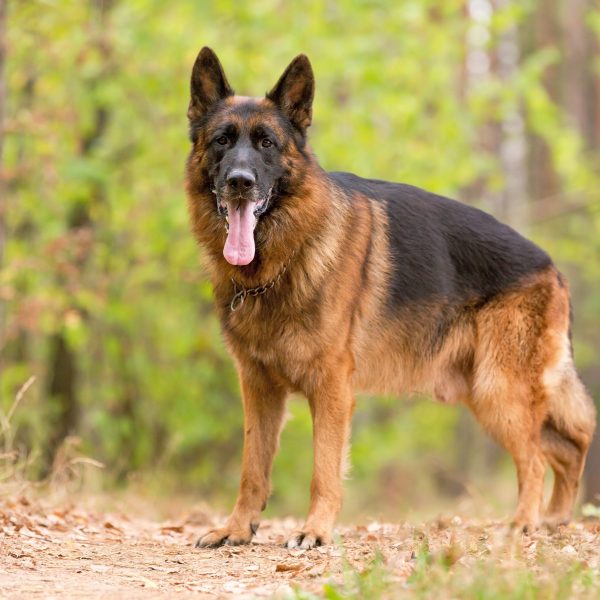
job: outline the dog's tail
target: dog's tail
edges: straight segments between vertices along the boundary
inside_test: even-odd
[[[585,459],[594,434],[596,423],[596,410],[593,400],[585,388],[575,369],[571,340],[571,329],[572,315],[568,299],[568,289],[563,279],[562,283],[568,316],[565,320],[569,326],[562,332],[556,332],[559,343],[558,361],[546,370],[543,383],[548,397],[548,414],[542,428],[541,437],[543,451],[555,474],[554,490],[549,511],[566,518],[572,509],[577,489],[585,463]]]

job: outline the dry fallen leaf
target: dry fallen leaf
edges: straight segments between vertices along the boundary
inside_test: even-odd
[[[144,587],[147,587],[153,589],[158,589],[159,587],[156,583],[149,579],[140,575],[138,578],[141,582]]]
[[[120,533],[123,533],[122,529],[118,527],[111,522],[109,521],[105,521],[103,525],[104,528],[108,530],[113,530]]]
[[[160,527],[161,533],[167,533],[171,532],[176,533],[183,533],[184,531],[184,525],[164,525]]]
[[[278,563],[275,568],[275,572],[298,572],[304,569],[306,567],[300,563]]]
[[[151,565],[147,568],[150,570],[162,572],[168,574],[173,574],[178,573],[181,571],[179,569],[171,568],[167,568],[154,565]]]
[[[317,577],[324,574],[325,570],[325,565],[321,564],[317,564],[304,571],[304,575],[305,574],[312,578]]]
[[[8,555],[13,558],[18,559],[25,558],[29,558],[33,559],[34,558],[32,555],[23,553],[17,553],[9,552]]]

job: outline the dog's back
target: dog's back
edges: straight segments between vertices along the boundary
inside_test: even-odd
[[[389,305],[391,310],[411,302],[448,300],[452,302],[472,303],[486,300],[516,285],[523,277],[540,271],[551,265],[551,259],[544,251],[509,227],[483,211],[410,185],[361,178],[349,173],[334,172],[328,175],[336,184],[349,193],[358,193],[383,204],[393,274],[390,281]]]

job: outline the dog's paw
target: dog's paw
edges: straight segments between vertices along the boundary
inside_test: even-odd
[[[551,531],[558,529],[559,527],[568,525],[571,519],[571,515],[568,513],[555,513],[545,515],[542,522],[545,527]]]
[[[311,529],[301,530],[294,532],[290,538],[286,542],[285,547],[288,549],[301,549],[306,550],[330,543],[330,536],[324,533],[320,533]]]
[[[511,531],[517,532],[525,534],[531,534],[537,529],[539,524],[537,520],[529,519],[514,518],[510,523],[509,527]]]
[[[247,531],[228,526],[210,531],[198,539],[195,545],[196,548],[216,548],[224,545],[235,546],[250,543],[254,534],[259,526],[254,524],[249,526]]]

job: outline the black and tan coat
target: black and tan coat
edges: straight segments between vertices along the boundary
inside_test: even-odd
[[[595,422],[594,406],[575,372],[570,337],[569,286],[544,251],[482,211],[411,186],[363,179],[349,173],[327,173],[319,166],[305,139],[312,118],[313,76],[307,57],[297,56],[265,99],[235,96],[213,51],[204,47],[193,68],[189,117],[193,147],[187,165],[187,186],[192,229],[205,251],[223,334],[239,371],[245,418],[245,435],[240,493],[227,525],[199,538],[200,547],[250,542],[270,493],[270,474],[289,393],[299,391],[308,398],[314,424],[314,466],[309,514],[304,527],[290,537],[287,546],[308,548],[328,542],[342,502],[342,478],[356,391],[396,393],[427,390],[444,403],[466,403],[483,426],[511,453],[517,468],[519,499],[514,524],[529,529],[540,520],[543,480],[547,464],[553,468],[556,482],[545,519],[558,523],[569,519]]]

